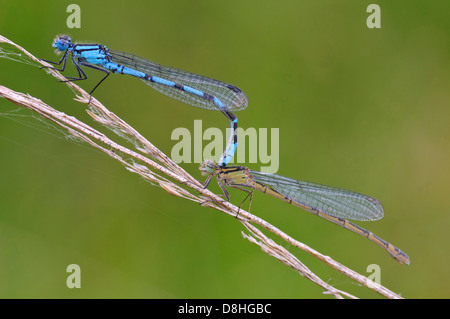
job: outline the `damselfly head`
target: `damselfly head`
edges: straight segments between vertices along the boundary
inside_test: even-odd
[[[72,44],[71,39],[69,36],[65,35],[60,35],[62,36],[57,36],[54,40],[53,47],[57,49],[57,51],[66,51],[71,45]]]
[[[201,164],[199,168],[203,176],[204,175],[209,175],[215,172],[218,168],[217,164],[215,162],[205,159]]]

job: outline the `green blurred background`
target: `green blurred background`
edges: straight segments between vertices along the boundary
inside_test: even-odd
[[[450,3],[443,1],[376,1],[381,7],[381,29],[366,28],[367,6],[374,1],[162,1],[110,1],[106,2],[76,1],[81,8],[81,29],[68,29],[66,8],[73,1],[4,1],[0,6],[0,33],[39,57],[58,60],[50,45],[56,34],[68,34],[78,42],[92,42],[232,83],[244,90],[250,99],[249,108],[237,114],[243,128],[280,128],[280,175],[347,188],[376,196],[383,204],[386,216],[381,221],[358,223],[410,254],[411,266],[398,265],[387,253],[364,238],[261,193],[254,196],[252,211],[301,241],[365,275],[368,264],[379,264],[382,284],[407,298],[448,298],[449,228],[450,88]],[[242,238],[242,225],[221,213],[175,197],[131,174],[116,162],[84,145],[68,141],[61,132],[33,118],[31,112],[21,111],[15,116],[0,116],[0,298],[329,298],[316,286]],[[165,97],[131,77],[113,75],[95,92],[96,97],[168,155],[176,142],[169,139],[174,128],[193,128],[194,119],[203,119],[203,127],[228,127],[221,113],[191,107]],[[72,91],[38,68],[0,58],[0,84],[30,94],[71,115],[91,123],[83,105],[74,101]],[[374,292],[360,286],[297,249],[276,239],[331,285],[365,298],[379,298]],[[77,263],[81,268],[81,289],[66,288],[66,266]],[[89,91],[102,75],[88,69],[89,80],[78,84]],[[0,114],[19,109],[9,102],[0,99]],[[201,178],[197,163],[181,165],[196,177]],[[245,194],[231,190],[233,202],[239,205]],[[240,163],[258,170],[261,164]],[[210,189],[220,192],[216,184]]]

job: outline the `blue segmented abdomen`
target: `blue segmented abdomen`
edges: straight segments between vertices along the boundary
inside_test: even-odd
[[[192,94],[200,98],[204,99],[208,101],[212,101],[219,109],[225,108],[225,106],[217,97],[186,85],[181,84],[155,76],[150,75],[122,65],[112,62],[102,62],[104,63],[99,63],[101,66],[109,70],[114,73],[124,74],[133,76],[141,79],[146,82],[153,83],[165,86],[174,90],[179,90],[188,93]],[[90,55],[87,55],[87,59],[89,59]],[[91,56],[95,57],[95,53]],[[94,61],[93,58],[89,60]]]

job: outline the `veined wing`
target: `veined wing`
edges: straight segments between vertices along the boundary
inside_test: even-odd
[[[248,104],[248,99],[244,92],[238,88],[230,84],[217,80],[189,72],[156,63],[128,53],[109,50],[113,62],[120,64],[143,73],[195,89],[213,96],[220,100],[229,111],[237,111],[245,109]],[[212,101],[182,90],[169,86],[142,79],[145,83],[161,93],[190,105],[211,110],[217,110],[218,106]]]
[[[384,215],[383,208],[378,200],[363,194],[339,188],[308,182],[300,181],[274,174],[266,173],[255,171],[249,171],[255,181],[268,186],[277,192],[293,200],[302,205],[304,209],[312,212],[316,211],[320,211],[332,216],[340,218],[364,221],[371,221],[381,219]]]

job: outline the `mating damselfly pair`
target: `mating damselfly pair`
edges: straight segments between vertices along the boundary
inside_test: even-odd
[[[375,199],[366,195],[338,188],[307,182],[303,182],[278,175],[254,171],[242,166],[227,166],[234,155],[237,147],[237,117],[231,112],[245,109],[248,104],[247,96],[238,88],[230,84],[193,73],[162,65],[139,57],[132,54],[111,50],[100,44],[82,44],[72,43],[71,38],[65,35],[56,38],[53,45],[58,51],[65,52],[59,62],[45,61],[58,65],[62,65],[61,69],[55,69],[64,72],[69,55],[78,73],[78,77],[67,77],[68,81],[86,80],[87,76],[82,67],[86,67],[107,73],[90,92],[90,96],[100,84],[112,73],[131,75],[140,79],[145,83],[161,93],[190,105],[202,108],[221,111],[230,122],[230,132],[226,148],[217,165],[211,161],[205,161],[201,167],[202,173],[209,175],[205,183],[206,188],[211,180],[215,176],[226,198],[230,200],[229,195],[224,186],[228,186],[247,191],[252,197],[254,190],[262,192],[301,208],[363,236],[382,247],[394,258],[401,263],[409,264],[409,257],[399,249],[372,233],[348,221],[347,219],[366,221],[381,219],[384,214],[381,204]]]

